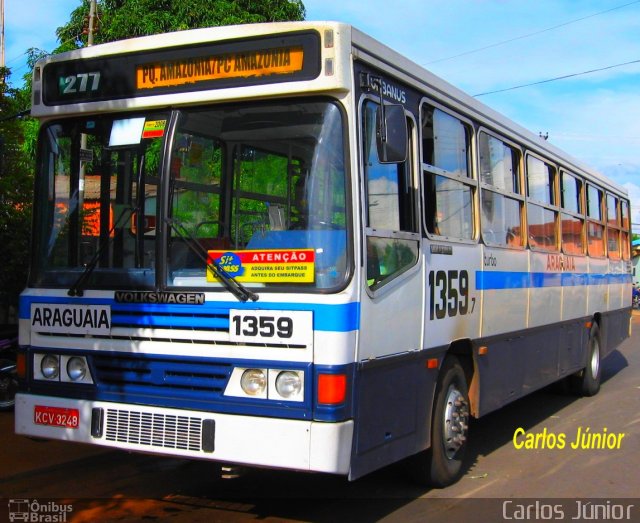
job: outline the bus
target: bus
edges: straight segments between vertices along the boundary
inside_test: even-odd
[[[469,422],[529,393],[561,380],[579,394],[594,395],[600,387],[601,360],[629,335],[631,318],[630,205],[626,190],[350,25],[334,22],[292,22],[198,29],[98,45],[44,58],[34,66],[32,115],[41,121],[34,200],[33,261],[19,307],[20,391],[16,396],[15,427],[19,434],[220,463],[335,474],[354,480],[392,463],[403,462],[410,476],[421,483],[445,487],[461,477],[470,436]]]

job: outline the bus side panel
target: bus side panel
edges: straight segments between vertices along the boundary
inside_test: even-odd
[[[584,319],[546,326],[529,330],[510,333],[506,335],[478,340],[475,345],[489,347],[486,355],[476,357],[476,363],[479,376],[479,416],[489,413],[509,403],[556,381],[562,377],[584,366],[586,341],[586,331],[582,326]]]
[[[515,250],[495,248],[483,246],[483,268],[478,287],[482,292],[482,337],[523,330],[527,328],[528,303],[529,265],[529,253],[524,250]]]
[[[588,259],[584,256],[565,256],[566,266],[566,270],[562,275],[562,320],[568,320],[585,317],[587,313],[588,273]]]
[[[615,350],[618,345],[628,337],[629,331],[629,326],[631,311],[629,308],[625,308],[603,314],[600,319],[600,327],[601,357],[603,358]]]
[[[561,257],[557,254],[531,251],[530,256],[530,262],[532,277],[531,286],[529,290],[529,312],[528,327],[536,327],[556,323],[561,319],[562,309],[562,284],[561,263],[552,263]]]
[[[438,369],[428,369],[426,364],[427,356],[425,351],[401,356],[385,358],[361,362],[357,371],[354,397],[356,401],[354,416],[354,440],[349,480],[356,479],[368,473],[425,449],[429,446],[431,409],[438,373]],[[432,348],[427,355],[431,358],[438,356]]]
[[[424,251],[426,274],[425,316],[424,327],[424,348],[448,346],[456,340],[469,340],[477,338],[480,332],[482,300],[478,278],[478,268],[482,266],[482,254],[477,245],[458,244],[435,240],[424,242]]]
[[[608,301],[608,260],[605,258],[589,258],[589,265],[588,300],[588,315],[592,316],[597,313],[601,313],[608,310],[607,299]]]
[[[559,375],[565,376],[578,371],[584,367],[586,363],[586,347],[589,331],[586,327],[586,321],[582,318],[578,318],[564,323],[558,351],[558,361]]]
[[[609,260],[609,290],[608,311],[614,311],[623,307],[624,303],[623,295],[627,290],[626,294],[631,295],[631,291],[627,284],[625,286],[625,271],[624,262],[621,260]]]

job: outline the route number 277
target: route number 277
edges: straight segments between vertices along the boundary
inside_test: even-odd
[[[61,94],[66,94],[83,93],[92,91],[96,91],[99,89],[100,81],[100,72],[90,72],[84,73],[59,78],[59,86]]]
[[[428,277],[428,282],[430,294],[430,320],[437,319],[443,319],[448,316],[453,317],[457,315],[465,315],[473,313],[475,306],[475,297],[470,297],[469,292],[469,276],[468,271],[448,270],[450,271],[430,271]]]

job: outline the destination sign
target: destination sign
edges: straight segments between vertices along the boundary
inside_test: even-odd
[[[79,59],[49,62],[43,69],[43,102],[47,105],[61,105],[75,103],[113,100],[160,94],[182,93],[210,89],[219,89],[290,81],[309,80],[317,77],[321,70],[320,39],[316,31],[302,31],[292,33],[218,42],[204,42],[192,45],[159,48],[149,51],[131,52],[87,59]]]
[[[302,48],[279,48],[201,57],[193,59],[172,60],[138,66],[136,72],[136,88],[141,89],[152,89],[226,78],[244,78],[278,74],[288,74],[301,71],[303,67],[304,52]]]

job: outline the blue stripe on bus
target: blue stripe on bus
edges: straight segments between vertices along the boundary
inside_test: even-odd
[[[30,319],[31,303],[66,304],[107,305],[111,307],[114,327],[120,324],[148,326],[181,327],[228,327],[229,309],[313,311],[314,329],[319,331],[346,332],[358,330],[360,322],[360,302],[352,302],[343,304],[277,303],[255,302],[250,303],[232,302],[207,302],[203,305],[145,304],[116,303],[114,299],[92,298],[74,298],[43,296],[21,296],[19,306],[19,318]]]
[[[476,271],[476,290],[494,290],[536,288],[559,287],[618,284],[631,283],[632,278],[630,274],[599,274],[577,273],[537,273],[506,271]]]

